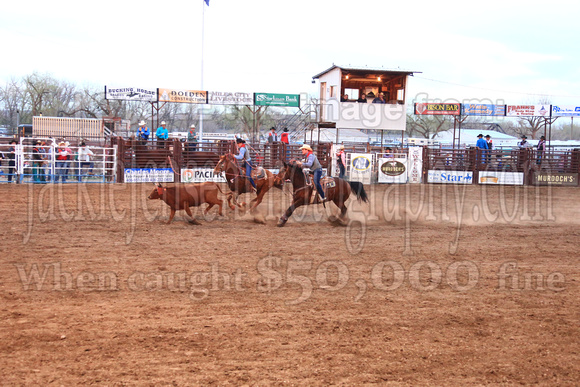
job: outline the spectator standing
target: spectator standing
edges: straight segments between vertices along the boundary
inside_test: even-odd
[[[150,135],[150,131],[146,124],[144,120],[143,120],[139,122],[139,128],[138,126],[137,136],[138,140],[147,141]]]
[[[289,136],[288,129],[286,126],[283,130],[283,132],[280,137],[280,141],[286,144],[289,144]]]
[[[7,157],[8,159],[8,182],[10,183],[12,182],[12,178],[14,175],[16,163],[16,147],[18,143],[16,140],[11,140],[9,144],[10,144]],[[15,176],[15,181],[17,181],[17,179]]]
[[[67,178],[66,174],[68,173],[68,161],[71,154],[66,146],[65,142],[60,142],[57,147],[55,151],[56,156],[55,169],[55,182],[59,182],[59,175],[61,178],[61,182],[65,182]]]
[[[160,127],[156,129],[157,144],[158,148],[163,147],[163,142],[164,142],[168,139],[168,135],[169,133],[167,128],[166,127],[166,122],[162,120]]]
[[[336,154],[337,158],[337,162],[339,169],[339,178],[344,179],[345,175],[346,156],[344,150],[344,145],[339,145],[339,150]]]
[[[271,146],[274,142],[278,141],[278,136],[277,136],[275,127],[271,127],[268,136],[268,142]]]
[[[365,93],[361,93],[360,97],[358,98],[357,102],[362,103],[367,103],[367,97]]]
[[[33,150],[32,158],[33,160],[33,182],[45,182],[46,180],[44,175],[43,162],[44,164],[43,156],[42,141],[36,141]]]
[[[530,145],[527,141],[527,137],[524,135],[521,136],[522,141],[518,143],[518,147],[522,149],[529,148],[530,146]]]
[[[541,136],[539,141],[537,145],[537,158],[536,163],[537,165],[541,165],[543,159],[544,159],[546,148],[546,141],[545,136]]]
[[[196,131],[196,125],[192,124],[189,131],[187,139],[188,139],[188,147],[190,151],[196,151],[197,149],[197,145],[198,139]]]
[[[91,161],[91,157],[95,155],[88,147],[85,142],[82,142],[79,147],[77,157],[78,155],[79,166],[79,170],[78,181],[81,182],[83,174],[83,167],[89,167],[89,174],[92,173],[94,163]]]
[[[480,149],[488,149],[488,145],[485,139],[483,139],[483,135],[479,133],[477,137],[478,139],[476,143],[476,147]]]

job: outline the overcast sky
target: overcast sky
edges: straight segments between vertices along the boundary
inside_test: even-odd
[[[210,0],[210,7],[205,6],[203,0],[167,0],[158,2],[129,0],[102,0],[98,2],[21,0],[3,3],[0,15],[0,38],[3,56],[0,60],[0,82],[37,72],[76,83],[80,86],[202,89],[202,30],[204,31],[203,90],[286,93],[317,93],[317,86],[311,83],[312,77],[335,64],[344,66],[397,68],[421,72],[410,80],[407,101],[411,102],[416,97],[453,102],[473,99],[488,103],[537,104],[541,98],[560,105],[580,105],[580,52],[578,48],[580,3],[564,1],[537,2],[523,1],[423,1],[395,2],[382,0],[342,1]]]

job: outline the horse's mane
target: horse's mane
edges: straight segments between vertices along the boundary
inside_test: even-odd
[[[296,178],[300,180],[303,185],[307,184],[306,183],[306,180],[304,172],[302,167],[298,165],[297,165],[295,161],[290,161],[287,165],[291,170],[291,172]]]

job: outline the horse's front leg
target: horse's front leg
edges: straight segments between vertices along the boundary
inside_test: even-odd
[[[298,200],[294,200],[290,207],[286,210],[284,214],[279,220],[277,224],[278,227],[283,227],[289,219],[289,218],[296,209],[297,208],[305,204],[303,199],[301,198]]]

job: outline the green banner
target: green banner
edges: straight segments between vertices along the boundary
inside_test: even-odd
[[[254,93],[254,105],[261,106],[277,106],[296,107],[300,107],[300,96],[297,94],[283,94],[261,93]]]

